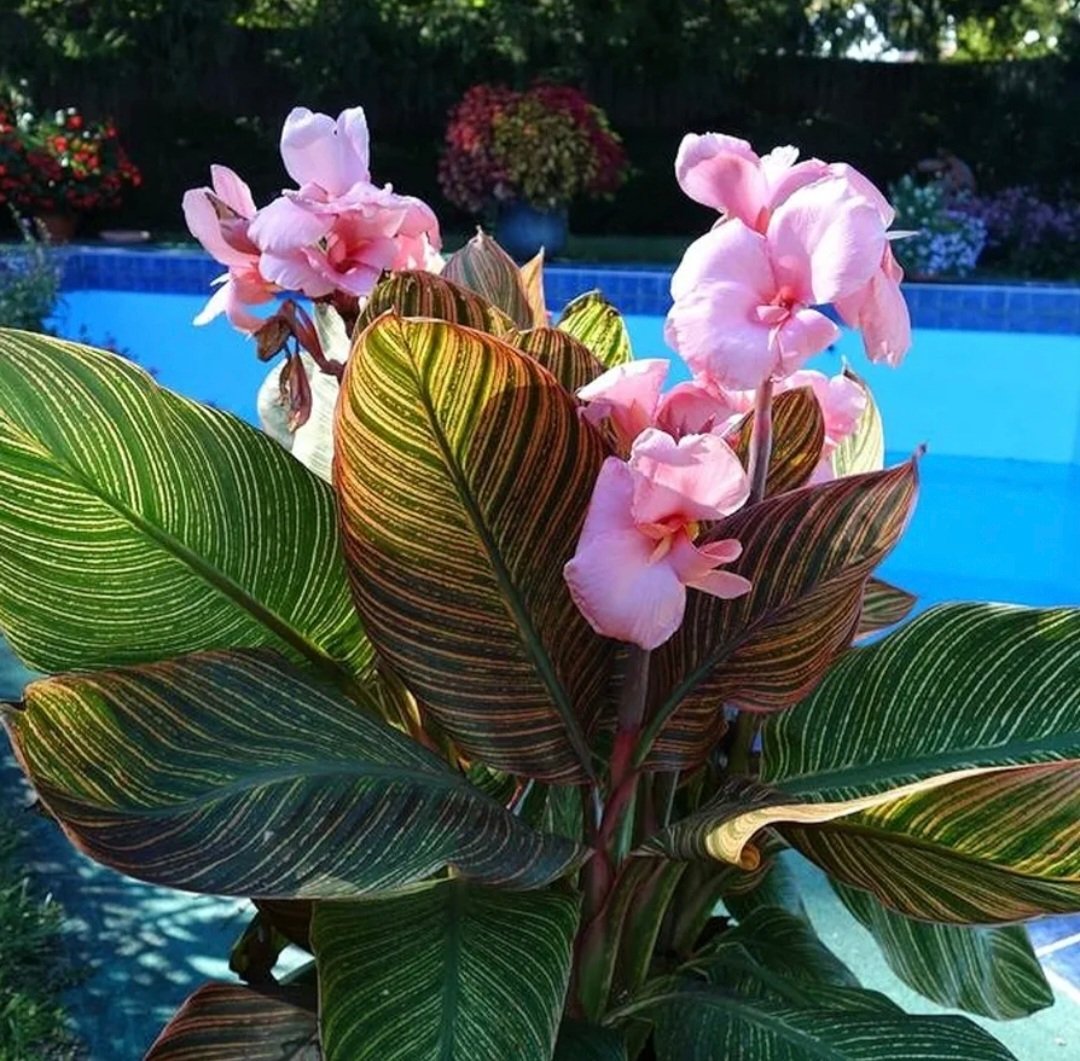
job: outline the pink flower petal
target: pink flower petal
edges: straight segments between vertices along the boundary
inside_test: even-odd
[[[717,519],[741,508],[749,494],[749,481],[738,457],[719,435],[688,435],[677,441],[663,431],[650,427],[636,439],[631,450],[629,466],[633,473],[632,515],[638,525],[665,525]]]
[[[825,452],[827,456],[841,442],[855,431],[866,404],[866,394],[860,386],[847,376],[839,374],[830,378],[815,370],[801,370],[793,373],[776,386],[776,393],[808,386],[813,392],[821,408],[825,423]]]
[[[213,190],[218,198],[243,218],[250,219],[256,214],[256,207],[249,186],[230,168],[216,163],[210,166]]]
[[[279,256],[286,255],[297,249],[314,244],[324,237],[330,229],[333,221],[331,217],[310,212],[293,199],[283,196],[276,199],[258,212],[249,227],[249,235],[261,251]]]
[[[889,202],[876,186],[864,175],[860,171],[845,163],[833,163],[828,166],[829,173],[846,181],[854,192],[866,200],[878,213],[881,218],[883,226],[887,228],[891,225],[895,217],[895,211]]]
[[[617,458],[609,458],[601,469],[574,557],[564,566],[564,576],[574,602],[596,632],[604,636],[634,643],[646,649],[654,649],[672,636],[683,620],[686,592],[659,544],[637,530],[629,513],[633,488],[630,468]]]
[[[733,562],[741,555],[742,547],[738,540],[728,539],[707,544],[700,547],[695,546],[684,533],[675,539],[670,551],[670,562],[682,583],[687,586],[727,600],[745,594],[751,587],[751,583],[743,577],[733,573],[714,570],[718,565]]]
[[[327,115],[313,112],[306,108],[294,108],[286,118],[281,137],[281,153],[287,172],[299,186],[311,182],[319,185],[332,195],[339,195],[358,182],[369,180],[369,135],[363,108],[357,107],[342,111],[336,121]]]
[[[795,301],[807,304],[829,303],[851,294],[861,288],[879,268],[886,243],[884,226],[878,211],[859,195],[854,194],[846,180],[828,177],[798,189],[773,212],[767,231],[770,255],[778,284],[789,292]]]
[[[864,287],[848,298],[837,301],[837,308],[846,322],[862,331],[863,341],[868,358],[874,362],[883,362],[894,367],[902,361],[911,345],[911,328],[909,312],[900,287],[902,272],[887,246],[881,268]]]
[[[727,221],[716,226],[689,246],[672,277],[671,294],[676,302],[693,293],[703,284],[713,282],[733,282],[754,292],[759,302],[768,303],[776,292],[776,282],[765,237],[737,221]]]
[[[653,423],[657,405],[668,370],[668,362],[663,359],[639,359],[610,369],[577,392],[578,398],[587,403],[582,412],[585,419],[596,425],[610,417],[620,437],[627,446],[644,430]]]
[[[728,398],[730,393],[700,378],[678,384],[661,397],[656,414],[656,422],[658,427],[677,438],[689,434],[700,434],[716,432],[724,435],[741,415],[742,410],[735,407]]]
[[[779,357],[779,373],[787,375],[801,367],[808,359],[837,341],[841,334],[839,328],[825,315],[813,309],[798,309],[789,316],[775,333]]]
[[[676,177],[682,189],[690,198],[741,220],[753,228],[766,206],[766,188],[759,157],[745,140],[723,134],[709,133],[703,135],[689,134],[684,137],[676,158]]]
[[[208,195],[211,189],[205,188],[187,190],[183,196],[182,205],[186,223],[191,232],[209,254],[218,261],[229,266],[243,264],[249,259],[249,255],[233,247],[226,239],[222,231],[221,220],[215,207]]]

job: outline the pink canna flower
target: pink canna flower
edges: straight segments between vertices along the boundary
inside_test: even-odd
[[[696,544],[701,521],[716,520],[739,509],[749,497],[749,484],[738,457],[718,435],[691,435],[678,440],[655,428],[648,428],[633,442],[629,462],[610,456],[602,466],[574,557],[565,566],[564,575],[575,603],[598,633],[653,650],[671,637],[682,623],[688,587],[728,600],[749,592],[750,582],[737,574],[716,569],[739,558],[742,546],[732,539]]]
[[[248,185],[232,169],[215,164],[211,169],[212,186],[188,190],[183,197],[183,209],[189,230],[216,260],[227,266],[228,272],[214,282],[220,287],[195,319],[195,324],[204,324],[223,312],[234,326],[245,332],[254,332],[263,324],[263,320],[245,310],[246,305],[268,302],[281,289],[259,272],[260,252],[250,236],[251,223],[257,212]]]
[[[722,223],[690,245],[672,280],[673,305],[665,324],[665,338],[696,374],[728,389],[754,389],[769,379],[784,378],[839,337],[839,330],[825,315],[810,307],[848,297],[864,288],[880,266],[886,243],[884,229],[877,211],[841,181],[828,179],[803,186],[772,213],[766,233],[756,232],[737,219]]]
[[[911,344],[911,329],[909,312],[900,289],[903,272],[887,244],[880,268],[864,286],[851,295],[837,300],[836,306],[845,322],[861,331],[867,356],[872,362],[883,362],[893,367],[900,363]]]
[[[384,270],[441,267],[439,226],[432,210],[419,199],[395,194],[389,186],[379,187],[370,182],[368,132],[362,107],[346,110],[336,119],[298,107],[287,116],[280,145],[287,171],[301,186],[285,193],[261,212],[250,230],[261,251],[260,269],[278,284],[317,299],[339,289],[359,297],[369,293]]]

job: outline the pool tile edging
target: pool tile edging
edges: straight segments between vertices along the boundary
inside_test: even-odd
[[[1080,335],[1080,286],[1027,284],[940,284],[912,283],[903,286],[915,327]],[[63,290],[97,289],[209,295],[211,281],[222,273],[222,267],[202,252],[191,250],[139,250],[75,245],[63,251]],[[670,305],[670,271],[659,267],[611,268],[600,265],[550,265],[545,270],[548,303],[557,307],[583,291],[598,289],[626,314],[665,315]]]

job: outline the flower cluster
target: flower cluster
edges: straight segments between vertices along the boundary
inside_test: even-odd
[[[816,306],[831,302],[846,322],[861,330],[869,358],[897,365],[910,346],[910,321],[899,287],[902,274],[890,250],[888,229],[894,213],[882,195],[858,170],[813,159],[798,163],[794,148],[779,148],[760,158],[744,140],[716,134],[686,136],[676,160],[677,179],[689,196],[723,213],[711,230],[691,245],[672,279],[673,306],[666,323],[666,338],[692,369],[693,379],[662,393],[668,363],[651,359],[612,369],[580,391],[585,419],[608,427],[622,453],[604,462],[576,550],[563,575],[579,608],[597,632],[651,650],[666,642],[682,624],[688,588],[729,599],[750,591],[745,577],[717,569],[738,559],[742,547],[710,525],[763,495],[764,474],[750,482],[731,446],[732,432],[751,409],[768,410],[773,392],[810,387],[824,414],[825,440],[811,482],[831,479],[831,453],[856,429],[867,400],[861,387],[845,375],[831,380],[801,366],[837,338],[840,330]],[[755,439],[769,430],[755,419]]]
[[[113,122],[91,123],[74,108],[59,110],[48,116],[36,116],[24,99],[0,103],[0,201],[26,212],[87,211],[118,206],[126,189],[141,184],[140,171],[126,155]]]
[[[489,202],[522,199],[543,209],[564,205],[579,195],[602,196],[615,191],[626,177],[627,159],[620,140],[610,127],[604,113],[575,88],[541,82],[523,93],[497,86],[479,85],[470,89],[451,113],[439,173],[440,184],[448,200],[471,213],[479,213]]]
[[[234,326],[249,333],[259,330],[265,322],[247,308],[271,300],[281,291],[297,291],[312,299],[357,298],[367,295],[385,270],[416,268],[439,269],[440,228],[433,212],[419,199],[394,193],[391,187],[373,184],[369,169],[369,134],[363,109],[358,107],[343,111],[336,119],[301,108],[294,109],[285,120],[280,147],[286,171],[297,184],[264,207],[257,209],[247,184],[227,166],[211,167],[212,186],[189,190],[182,203],[189,229],[215,259],[227,267],[219,288],[195,321],[202,324],[223,312]]]
[[[1066,199],[1053,203],[1044,200],[1031,187],[1015,186],[990,195],[964,197],[955,204],[956,211],[981,223],[986,231],[986,256],[991,262],[1021,274],[1051,277],[1071,275],[1080,267],[1080,201]]]
[[[965,277],[974,270],[987,241],[986,225],[978,216],[950,203],[950,198],[941,182],[919,184],[908,174],[890,187],[890,199],[896,211],[897,225],[914,233],[897,244],[896,255],[905,269],[914,274],[930,277],[945,276]],[[954,197],[952,202],[959,205],[966,201],[964,197]]]

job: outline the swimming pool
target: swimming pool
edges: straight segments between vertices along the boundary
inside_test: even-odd
[[[834,373],[846,358],[868,379],[883,411],[890,457],[901,459],[926,442],[920,502],[910,529],[882,569],[883,575],[919,595],[922,606],[948,599],[991,600],[1033,605],[1080,604],[1080,567],[1074,557],[1080,518],[1080,343],[1074,335],[917,328],[913,350],[899,371],[866,363],[857,337],[846,333],[836,347],[816,358],[813,366]],[[110,339],[133,356],[164,385],[257,422],[254,397],[267,369],[255,359],[253,345],[221,319],[199,329],[189,323],[205,301],[204,295],[102,290],[69,290],[55,322],[60,333],[100,344]],[[628,315],[636,356],[670,356],[662,338],[662,316]],[[679,361],[673,360],[673,379],[686,374]]]

